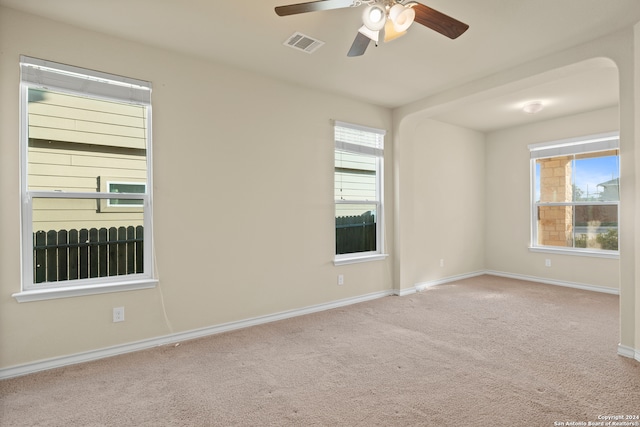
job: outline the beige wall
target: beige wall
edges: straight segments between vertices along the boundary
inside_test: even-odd
[[[495,271],[619,289],[619,260],[532,252],[528,249],[530,242],[531,212],[530,203],[530,165],[528,145],[586,135],[615,131],[619,126],[618,107],[592,112],[489,133],[486,138],[486,184],[488,189],[486,202],[486,269]],[[551,267],[545,267],[545,259],[551,259]]]
[[[392,260],[335,267],[332,262],[334,251],[333,162],[334,148],[331,118],[391,130],[391,113],[388,109],[287,84],[236,69],[94,33],[2,8],[0,14],[0,203],[0,367],[8,367],[167,335],[392,289]],[[10,295],[20,290],[19,127],[18,94],[20,54],[150,81],[153,86],[154,243],[159,287],[152,289],[18,304]],[[126,322],[112,324],[112,307],[125,306]],[[392,134],[388,138],[387,172],[392,175]],[[393,229],[387,226],[387,252],[393,253]],[[394,200],[390,179],[385,194],[388,201]],[[344,274],[344,286],[337,286],[337,274]],[[391,210],[386,218],[390,225],[394,217]]]
[[[400,136],[397,172],[398,176],[399,210],[396,216],[398,223],[398,249],[401,254],[398,270],[400,289],[405,289],[450,277],[484,270],[484,243],[485,187],[483,178],[485,173],[484,134],[433,120],[424,120],[404,125]]]

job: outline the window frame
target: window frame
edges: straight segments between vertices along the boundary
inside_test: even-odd
[[[21,291],[12,295],[19,302],[35,301],[155,287],[158,281],[154,276],[154,263],[152,234],[152,160],[151,103],[150,98],[151,84],[147,82],[20,55],[21,76],[20,81],[20,153],[21,207]],[[143,201],[143,205],[134,208],[142,211],[144,232],[143,272],[116,276],[98,277],[37,283],[34,276],[33,203],[34,199],[91,199],[106,203],[114,194],[99,188],[97,192],[45,190],[30,190],[28,181],[29,169],[29,89],[36,89],[85,97],[91,99],[132,104],[146,109],[145,125],[146,129],[145,153],[146,161],[146,193],[118,193],[118,199],[134,199]]]
[[[334,137],[334,187],[334,234],[334,265],[340,265],[380,260],[384,259],[389,255],[385,253],[384,234],[384,139],[386,134],[385,130],[338,121],[333,121]],[[338,205],[350,205],[376,205],[376,250],[343,254],[335,254],[335,216]],[[335,156],[338,151],[347,152],[353,154],[375,157],[376,171],[376,200],[338,200],[335,196],[335,181],[336,177]],[[337,139],[335,131],[337,127],[346,128],[365,132],[374,133],[382,137],[381,148],[375,148],[359,144],[353,141],[341,141]]]
[[[620,220],[620,198],[616,201],[582,201],[560,202],[536,202],[536,182],[538,178],[536,171],[536,161],[540,159],[609,151],[614,150],[620,150],[619,131],[604,133],[542,143],[527,145],[530,152],[530,237],[529,250],[532,252],[551,253],[593,257],[619,259],[620,249],[614,250],[587,248],[554,246],[538,244],[538,209],[542,206],[570,206],[574,207],[583,206],[617,206],[618,237],[621,235]],[[618,166],[618,177],[620,174],[620,166]]]

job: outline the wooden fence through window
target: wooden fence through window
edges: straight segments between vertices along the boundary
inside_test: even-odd
[[[350,253],[376,251],[376,220],[374,215],[370,211],[363,214],[355,216],[344,216],[335,218],[336,236],[336,254],[346,254]]]
[[[139,273],[143,273],[143,226],[81,229],[40,231],[34,233],[33,255],[34,259],[34,282],[38,283],[111,276]]]

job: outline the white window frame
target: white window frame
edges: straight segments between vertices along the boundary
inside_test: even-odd
[[[533,252],[551,253],[593,257],[618,259],[620,251],[567,247],[538,245],[538,206],[547,206],[612,205],[618,206],[618,236],[621,236],[620,221],[620,201],[600,202],[596,201],[580,202],[556,202],[536,203],[536,182],[538,178],[536,174],[536,159],[600,152],[620,149],[619,132],[618,131],[548,142],[528,145],[530,153],[530,175],[531,179],[530,196],[531,203],[530,236],[529,250]]]
[[[21,247],[21,291],[12,295],[19,302],[25,302],[131,290],[155,287],[157,283],[154,274],[152,231],[152,196],[151,119],[151,84],[147,82],[25,56],[20,56],[21,75],[20,92],[21,189],[21,228],[22,232]],[[33,254],[33,200],[39,198],[90,199],[104,201],[114,197],[112,192],[29,191],[28,182],[28,146],[29,140],[28,117],[28,89],[41,89],[144,106],[147,110],[146,124],[147,134],[146,146],[147,180],[146,193],[118,193],[118,198],[143,200],[144,251],[143,255],[144,272],[117,276],[69,280],[54,282],[34,283]]]
[[[384,143],[379,147],[376,148],[358,144],[351,141],[342,141],[334,138],[335,144],[334,153],[338,150],[358,154],[362,154],[376,157],[376,200],[372,201],[335,200],[334,211],[335,215],[337,205],[361,204],[374,204],[376,207],[376,250],[372,251],[343,254],[334,254],[334,265],[340,265],[379,260],[384,259],[389,255],[383,252],[385,247],[384,240]],[[385,130],[338,121],[334,121],[334,127],[343,127],[381,135],[384,140]]]

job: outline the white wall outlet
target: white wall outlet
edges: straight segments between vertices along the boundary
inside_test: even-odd
[[[444,267],[444,259],[440,259],[440,267]]]
[[[118,308],[113,308],[113,322],[122,322],[125,320],[124,313],[124,307],[116,307]]]
[[[545,267],[551,267],[551,259],[545,259]]]
[[[342,274],[338,275],[338,285],[344,285],[344,276],[345,275]]]

